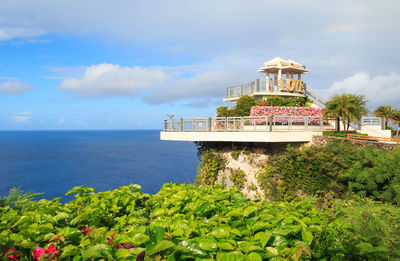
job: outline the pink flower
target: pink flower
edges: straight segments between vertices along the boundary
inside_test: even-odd
[[[48,249],[46,250],[46,254],[52,253],[57,254],[58,252],[58,251],[54,246],[54,244],[50,244],[52,245],[49,245]]]
[[[78,228],[83,234],[92,233],[92,229],[91,229],[87,227],[80,227]]]
[[[45,250],[42,248],[38,246],[34,251],[33,249],[33,253],[35,260],[40,260],[40,257],[45,254]]]
[[[12,248],[14,249],[7,249],[3,250],[3,257],[6,257],[10,259],[16,259],[20,256],[19,254],[15,254],[7,255],[8,252],[15,252],[16,250],[16,248]]]
[[[107,238],[107,239],[111,244],[113,242],[113,238],[116,234],[117,233],[113,233],[111,236],[111,238]]]
[[[48,246],[47,250],[45,250],[42,248],[38,246],[33,252],[34,257],[36,260],[40,260],[43,255],[49,256],[53,256],[57,255],[58,251],[54,246],[54,244],[52,244]]]

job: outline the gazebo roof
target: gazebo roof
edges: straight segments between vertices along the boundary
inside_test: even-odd
[[[306,73],[310,71],[306,69],[305,70],[305,66],[290,59],[289,60],[285,60],[279,57],[277,57],[273,59],[264,63],[265,67],[258,68],[258,72],[273,72],[271,73],[277,72],[280,68],[282,72],[283,73],[287,73],[285,72],[294,73]]]

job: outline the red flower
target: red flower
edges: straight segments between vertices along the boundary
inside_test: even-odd
[[[34,251],[33,249],[33,253],[35,260],[40,260],[40,257],[45,254],[45,250],[42,248],[38,246]]]
[[[3,250],[3,257],[6,257],[10,259],[15,259],[19,257],[21,255],[17,254],[5,255],[9,252],[15,252],[16,250],[16,248],[12,248],[14,249],[7,249]]]
[[[117,233],[113,233],[111,236],[111,238],[107,238],[107,239],[111,244],[113,242],[113,238],[116,234]]]
[[[53,256],[57,255],[58,251],[54,246],[53,244],[52,244],[48,246],[47,250],[45,250],[42,248],[38,246],[33,252],[34,257],[36,260],[40,260],[43,255],[52,256]]]
[[[87,227],[80,227],[78,228],[83,234],[92,233],[92,229],[91,229]]]

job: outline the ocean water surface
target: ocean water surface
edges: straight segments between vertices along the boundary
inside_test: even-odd
[[[193,142],[160,141],[158,130],[137,130],[133,131],[0,131],[0,195],[4,197],[12,187],[19,187],[26,192],[30,191],[44,193],[41,197],[51,199],[57,197],[70,198],[63,195],[74,186],[82,185],[94,188],[98,191],[110,190],[133,183],[141,185],[143,192],[153,194],[157,192],[163,184],[169,182],[192,183],[196,176],[196,168],[199,163],[196,147]]]

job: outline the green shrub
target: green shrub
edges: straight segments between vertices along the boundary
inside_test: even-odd
[[[242,189],[245,183],[246,179],[246,174],[243,170],[239,169],[235,170],[231,170],[230,173],[230,180],[234,185],[236,187],[239,189]]]
[[[241,151],[239,150],[235,150],[231,152],[231,155],[233,159],[237,160],[239,157],[241,153]]]
[[[207,149],[202,151],[201,162],[198,167],[198,173],[194,184],[201,185],[212,185],[216,184],[219,172],[225,168],[226,162],[225,160],[217,150],[213,149]]]
[[[362,200],[339,202],[334,207],[336,213],[337,219],[335,223],[343,225],[349,224],[353,225],[351,230],[346,230],[343,236],[344,240],[344,245],[348,252],[351,260],[363,260],[363,256],[368,255],[371,260],[383,260],[389,256],[393,258],[400,258],[400,209],[388,204],[384,204],[367,199]],[[362,239],[365,242],[356,243],[358,238]]]
[[[228,106],[221,106],[217,108],[217,117],[231,117],[235,116],[235,112],[233,108],[229,108]]]
[[[235,116],[239,117],[243,117],[250,116],[251,108],[256,105],[255,99],[253,97],[246,95],[241,97],[237,100],[236,105],[234,108],[234,112]]]
[[[311,105],[310,100],[306,97],[294,97],[274,96],[269,96],[269,97],[265,99],[261,99],[257,102],[257,106],[295,106],[308,107]]]

